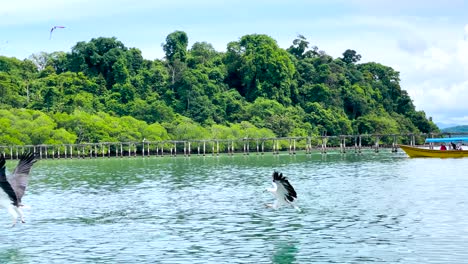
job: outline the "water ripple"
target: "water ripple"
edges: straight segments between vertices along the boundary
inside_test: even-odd
[[[465,174],[468,169],[468,159],[410,159],[393,154],[331,155],[302,155],[168,158],[117,158],[113,159],[40,161],[34,168],[33,175],[24,203],[33,207],[26,212],[27,223],[15,227],[1,229],[0,236],[5,243],[0,243],[0,263],[278,263],[464,263],[468,257],[468,228],[467,203],[468,179]],[[289,177],[299,196],[300,213],[290,208],[275,211],[265,208],[264,204],[272,202],[274,197],[262,190],[270,186],[271,172],[278,169]],[[8,226],[9,220],[3,210],[4,217],[0,219],[0,225]]]

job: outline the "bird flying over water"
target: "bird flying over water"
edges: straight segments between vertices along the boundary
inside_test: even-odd
[[[63,26],[53,26],[50,31],[50,34],[49,39],[51,39],[53,31],[58,28],[66,28]]]
[[[273,188],[267,188],[266,190],[270,192],[274,195],[276,199],[273,204],[267,204],[267,206],[276,209],[283,205],[288,205],[294,208],[299,211],[301,210],[295,204],[297,198],[297,194],[293,187],[289,182],[287,177],[283,176],[281,172],[274,171],[272,176],[273,180],[272,182]]]
[[[24,153],[20,156],[18,164],[11,175],[7,176],[6,173],[6,163],[4,155],[0,153],[0,207],[6,208],[11,216],[12,216],[13,226],[15,225],[19,217],[22,223],[24,223],[23,213],[21,208],[23,205],[21,201],[26,189],[28,183],[30,170],[36,161],[34,153]]]

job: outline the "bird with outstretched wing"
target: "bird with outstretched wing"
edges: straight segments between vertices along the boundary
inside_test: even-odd
[[[6,173],[6,161],[4,155],[0,153],[0,207],[5,207],[12,217],[13,223],[13,227],[16,223],[19,216],[22,223],[24,223],[23,213],[21,209],[22,205],[21,200],[24,195],[29,179],[29,175],[33,164],[37,161],[34,154],[28,152],[20,155],[18,164],[11,175],[7,176]]]
[[[273,188],[267,188],[266,190],[272,193],[276,198],[275,202],[272,204],[267,204],[267,206],[276,209],[283,205],[287,205],[292,207],[299,211],[301,210],[295,204],[297,198],[297,194],[295,190],[289,181],[287,177],[283,176],[281,172],[274,171],[272,176],[273,180],[272,182]]]

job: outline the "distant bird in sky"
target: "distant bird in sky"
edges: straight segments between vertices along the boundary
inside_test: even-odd
[[[50,35],[49,39],[51,39],[53,31],[58,28],[66,28],[63,26],[53,26],[50,31]]]
[[[266,190],[270,192],[274,195],[276,199],[273,204],[267,204],[267,207],[270,207],[276,209],[283,205],[287,205],[292,207],[299,211],[301,209],[295,205],[297,198],[297,194],[293,187],[289,182],[287,177],[283,176],[283,174],[276,171],[274,171],[272,176],[273,180],[272,182],[273,188],[267,188]]]
[[[23,206],[21,201],[26,189],[28,183],[30,171],[34,163],[37,161],[33,153],[24,153],[20,156],[18,164],[11,175],[7,176],[6,173],[6,161],[4,155],[0,153],[0,207],[4,207],[12,217],[13,223],[13,227],[17,222],[19,216],[21,221],[23,223],[25,223],[21,207]]]

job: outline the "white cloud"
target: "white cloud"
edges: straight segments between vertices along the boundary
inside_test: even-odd
[[[340,56],[345,49],[352,48],[362,55],[362,62],[373,61],[392,67],[400,73],[402,89],[407,91],[413,100],[417,110],[423,110],[437,123],[460,124],[468,124],[468,39],[461,39],[468,27],[452,24],[444,20],[434,21],[410,18],[394,18],[384,17],[377,19],[370,17],[363,17],[355,19],[347,19],[346,27],[341,21],[335,21],[334,27],[340,25],[347,28],[353,28],[349,34],[339,36],[340,39],[328,39],[319,47],[335,56]],[[356,33],[354,27],[362,32]]]
[[[422,38],[412,35],[414,36],[405,36],[402,38],[398,40],[398,47],[404,51],[405,51],[411,54],[424,52],[427,48],[427,44]]]
[[[453,61],[453,55],[447,52],[440,48],[434,47],[430,47],[424,51],[422,56],[415,56],[415,62],[416,70],[421,71],[428,72],[445,70]]]
[[[431,80],[422,83],[417,85],[418,89],[422,93],[414,99],[422,103],[428,111],[433,112],[441,111],[442,112],[447,112],[451,111],[458,112],[465,111],[467,110],[468,94],[468,80],[460,83],[445,84]]]
[[[456,124],[463,124],[468,125],[468,108],[466,102],[468,102],[468,80],[459,83],[445,84],[432,80],[428,80],[428,81],[418,84],[410,88],[413,93],[411,96],[414,100],[415,104],[422,106],[422,108],[428,116],[432,116],[437,123]]]
[[[462,64],[465,69],[465,73],[468,77],[468,38],[466,38],[462,41],[459,41],[457,44],[457,58],[461,64]],[[468,25],[466,25],[464,30],[468,30]]]

